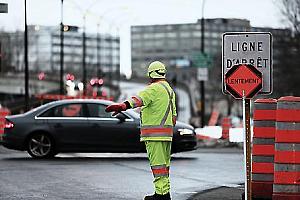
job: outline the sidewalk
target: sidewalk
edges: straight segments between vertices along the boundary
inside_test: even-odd
[[[223,187],[215,188],[200,192],[200,193],[194,195],[187,200],[241,200],[242,198],[242,194],[244,191],[244,186],[242,185],[239,187],[234,188],[228,187]]]

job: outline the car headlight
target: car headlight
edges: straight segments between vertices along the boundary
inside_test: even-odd
[[[193,130],[189,129],[184,129],[186,128],[182,129],[178,129],[180,135],[193,135],[194,131],[193,133]]]

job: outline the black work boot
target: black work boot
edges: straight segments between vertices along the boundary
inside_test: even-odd
[[[154,194],[155,195],[145,196],[144,200],[171,200],[170,195],[170,193],[168,193],[164,195],[160,195],[156,193]]]

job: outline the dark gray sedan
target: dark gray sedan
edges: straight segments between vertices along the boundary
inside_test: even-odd
[[[11,149],[24,151],[25,149],[32,157],[39,158],[47,158],[52,157],[61,152],[145,152],[145,148],[144,143],[140,142],[140,121],[139,114],[132,110],[128,110],[113,116],[109,113],[105,113],[105,107],[114,102],[102,100],[93,100],[74,99],[70,100],[62,100],[48,103],[23,114],[8,116],[6,117],[4,134],[2,143],[4,147]],[[187,124],[177,122],[174,131],[172,150],[173,153],[184,151],[194,150],[196,146],[196,136],[193,127]]]

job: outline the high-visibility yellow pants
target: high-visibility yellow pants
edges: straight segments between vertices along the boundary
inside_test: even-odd
[[[153,181],[155,188],[155,192],[158,194],[162,195],[166,194],[170,192],[170,186],[169,171],[171,155],[171,142],[169,141],[145,141],[146,148],[152,172],[154,177],[154,181]]]

